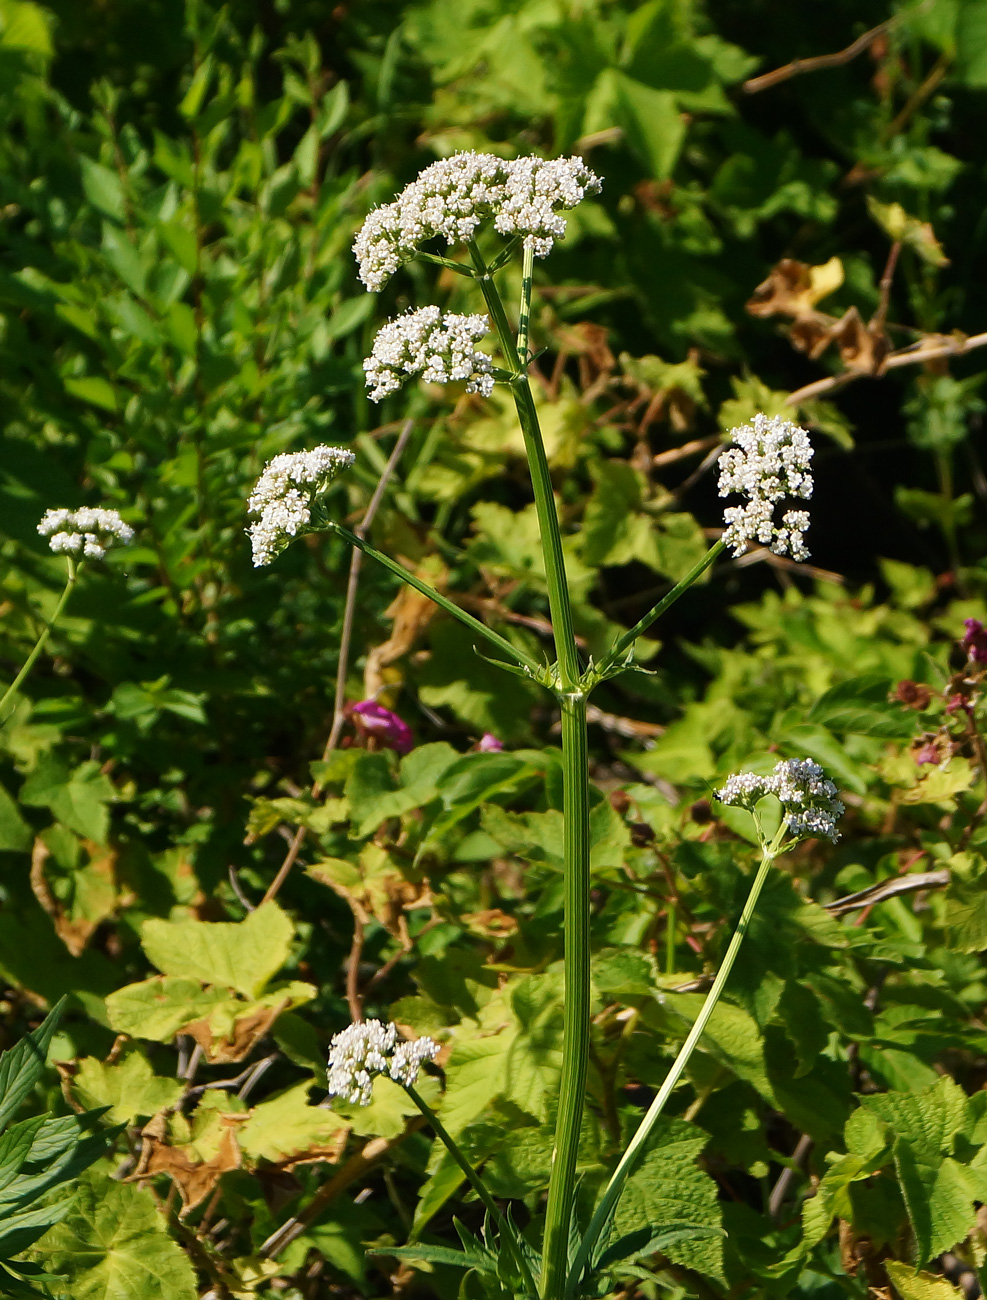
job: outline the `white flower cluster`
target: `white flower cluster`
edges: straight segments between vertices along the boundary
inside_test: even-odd
[[[779,555],[790,554],[797,562],[809,558],[803,535],[809,524],[809,515],[806,511],[790,510],[783,515],[780,528],[774,521],[774,506],[785,497],[811,498],[813,482],[809,467],[813,452],[806,430],[778,416],[769,418],[759,412],[750,424],[733,429],[730,434],[736,446],[725,451],[720,458],[719,496],[723,497],[732,492],[744,493],[748,498],[747,505],[727,508],[723,514],[727,525],[723,539],[736,556],[743,554],[752,541],[757,541]]]
[[[599,193],[600,181],[578,157],[549,160],[527,157],[511,161],[471,150],[431,164],[390,203],[371,212],[358,234],[353,246],[361,279],[369,291],[378,291],[401,265],[412,259],[423,243],[441,234],[450,245],[471,240],[483,219],[492,218],[496,229],[505,236],[522,235],[538,256],[545,256],[565,231],[565,222],[558,212],[575,207],[587,193]]]
[[[371,355],[363,363],[371,399],[377,401],[398,390],[407,375],[420,373],[425,380],[440,383],[467,379],[467,392],[478,392],[488,397],[493,387],[492,364],[489,357],[473,349],[473,344],[488,333],[488,321],[484,315],[444,314],[434,305],[407,312],[384,325],[375,337]]]
[[[396,1025],[372,1019],[365,1022],[352,1024],[331,1039],[328,1066],[328,1092],[331,1097],[339,1096],[352,1104],[368,1105],[372,1099],[373,1077],[383,1074],[408,1087],[415,1085],[421,1065],[426,1061],[435,1059],[440,1046],[429,1037],[398,1043]]]
[[[822,768],[811,759],[793,760],[780,761],[769,776],[748,772],[731,775],[715,796],[721,803],[752,809],[765,794],[774,794],[784,807],[786,827],[794,839],[816,836],[828,838],[834,842],[840,837],[835,824],[845,810],[834,783],[827,778]]]
[[[86,558],[103,559],[108,549],[120,544],[127,544],[133,540],[134,532],[114,509],[82,508],[74,511],[66,509],[48,509],[38,525],[38,533],[49,538],[49,546],[54,553],[81,554]]]
[[[255,567],[269,564],[310,521],[312,501],[328,487],[338,471],[352,464],[355,458],[351,452],[342,448],[322,445],[306,452],[282,453],[271,460],[258,480],[248,501],[248,513],[259,517],[249,528]]]

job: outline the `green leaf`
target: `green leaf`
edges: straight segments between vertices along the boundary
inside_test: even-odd
[[[161,1042],[170,1042],[176,1033],[189,1023],[209,1016],[212,1011],[229,1003],[230,996],[227,990],[219,988],[203,988],[198,980],[178,977],[153,977],[144,981],[124,986],[106,997],[107,1017],[112,1028],[117,1032]]]
[[[82,176],[82,186],[87,199],[98,211],[119,221],[124,221],[126,216],[126,203],[124,190],[119,175],[114,171],[86,155],[81,155],[79,160]]]
[[[26,50],[50,59],[53,53],[48,14],[41,6],[28,0],[5,0],[0,9],[0,48],[7,50]]]
[[[238,1143],[244,1154],[254,1159],[292,1167],[297,1164],[316,1160],[337,1162],[344,1150],[350,1126],[342,1116],[327,1108],[313,1105],[309,1101],[310,1083],[303,1082],[256,1106],[247,1122],[237,1129]]]
[[[987,3],[983,0],[960,0],[957,13],[955,33],[955,75],[968,87],[979,89],[987,87]]]
[[[19,1254],[29,1248],[65,1217],[71,1205],[71,1201],[65,1201],[58,1205],[41,1207],[12,1214],[4,1214],[0,1224],[0,1259]]]
[[[720,1210],[716,1184],[695,1162],[709,1139],[701,1129],[683,1120],[661,1120],[649,1143],[649,1148],[641,1164],[628,1179],[614,1217],[614,1233],[621,1237],[647,1230],[652,1233],[656,1225],[669,1224],[695,1227],[698,1231],[694,1239],[669,1242],[662,1248],[668,1259],[719,1281],[724,1281]]]
[[[106,806],[116,795],[113,786],[96,761],[86,761],[71,771],[66,763],[52,753],[40,759],[37,766],[24,783],[19,795],[21,803],[30,806],[46,806],[69,829],[99,844],[105,844],[108,838],[109,818]]]
[[[0,850],[23,852],[30,848],[32,837],[31,828],[21,816],[16,803],[2,785],[0,785]]]
[[[493,1274],[497,1272],[497,1259],[491,1254],[482,1254],[475,1252],[467,1252],[429,1244],[418,1243],[405,1247],[389,1247],[379,1250],[371,1248],[366,1252],[370,1255],[380,1254],[411,1261],[443,1264],[466,1269],[472,1269]]]
[[[657,1229],[645,1227],[624,1236],[607,1247],[594,1266],[602,1272],[623,1261],[640,1259],[659,1252],[668,1254],[667,1248],[688,1241],[695,1241],[723,1236],[723,1230],[694,1223],[668,1223]]]
[[[674,93],[667,90],[657,90],[615,68],[608,68],[601,72],[586,96],[583,132],[589,134],[617,126],[623,129],[633,150],[648,167],[655,179],[663,179],[671,175],[677,161],[685,135],[685,124],[678,110]]]
[[[71,1300],[196,1300],[197,1289],[190,1259],[172,1238],[150,1192],[95,1172],[82,1179],[67,1215],[31,1250],[31,1257],[53,1274],[64,1276]]]
[[[888,702],[895,684],[887,677],[870,674],[840,682],[827,691],[816,701],[808,716],[809,723],[820,723],[837,733],[850,733],[889,738],[905,738],[911,736],[915,720],[899,705]]]
[[[2,1200],[4,1190],[17,1176],[31,1149],[38,1131],[45,1122],[44,1116],[38,1116],[15,1124],[6,1130],[0,1138],[0,1200]]]
[[[346,300],[330,314],[325,324],[324,336],[330,341],[346,337],[364,323],[374,310],[376,303],[375,295],[362,293],[359,297]]]
[[[102,376],[85,376],[79,377],[67,376],[62,379],[65,390],[69,395],[114,414],[118,408],[116,392],[111,383]]]
[[[922,1150],[903,1138],[894,1143],[894,1158],[896,1170],[915,1238],[916,1251],[920,1262],[924,1263],[962,1242],[973,1229],[976,1221],[974,1200],[987,1198],[984,1180],[972,1182],[966,1170],[951,1158],[928,1160]]]
[[[902,1300],[964,1300],[965,1293],[941,1275],[916,1270],[910,1265],[890,1258],[884,1262],[884,1267],[895,1290]]]
[[[951,949],[966,953],[980,952],[987,948],[987,865],[981,854],[964,853],[953,855],[949,862],[951,877],[946,893],[946,906],[945,919]]]
[[[6,1128],[21,1105],[40,1079],[44,1070],[47,1051],[64,1009],[66,998],[62,998],[52,1009],[39,1027],[24,1037],[13,1047],[0,1055],[0,1133]]]
[[[78,1063],[71,1085],[73,1094],[85,1105],[91,1107],[109,1107],[108,1119],[119,1124],[134,1124],[139,1118],[146,1119],[176,1104],[184,1094],[184,1084],[179,1080],[155,1075],[150,1064],[138,1050],[131,1050],[111,1065],[89,1057],[82,1058]]]
[[[249,998],[256,998],[289,958],[294,928],[290,919],[274,902],[258,907],[239,923],[207,922],[190,919],[171,922],[155,918],[146,921],[141,932],[141,944],[150,961],[166,975],[192,978],[233,989]]]

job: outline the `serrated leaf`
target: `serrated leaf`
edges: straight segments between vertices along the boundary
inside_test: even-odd
[[[885,1260],[884,1266],[892,1285],[902,1300],[964,1300],[965,1293],[941,1275],[916,1270],[909,1264],[895,1260]]]
[[[240,922],[208,922],[190,919],[171,922],[156,918],[145,921],[141,934],[142,947],[153,964],[166,975],[192,978],[233,989],[249,998],[256,998],[289,957],[294,928],[289,918],[274,902],[261,905]]]
[[[71,1080],[72,1093],[88,1107],[109,1106],[108,1117],[112,1122],[129,1125],[141,1118],[147,1118],[176,1104],[184,1094],[185,1086],[181,1080],[155,1075],[150,1064],[139,1051],[132,1050],[115,1063],[107,1064],[89,1056],[81,1059]]]
[[[65,1218],[32,1248],[31,1257],[52,1273],[64,1276],[72,1300],[196,1300],[197,1292],[193,1270],[187,1255],[172,1238],[151,1194],[133,1184],[116,1181],[101,1173],[94,1173],[81,1180],[76,1196]]]
[[[239,1145],[244,1155],[255,1160],[264,1160],[290,1169],[299,1164],[319,1160],[334,1163],[338,1161],[345,1147],[350,1125],[343,1117],[326,1108],[312,1105],[309,1101],[310,1084],[304,1082],[254,1107],[249,1119],[238,1131]]]
[[[664,1224],[693,1225],[703,1233],[711,1231],[718,1235],[667,1243],[662,1249],[669,1259],[719,1281],[724,1281],[721,1230],[721,1215],[715,1183],[695,1162],[709,1139],[702,1130],[683,1120],[663,1120],[652,1135],[647,1152],[641,1164],[628,1179],[615,1213],[613,1230],[619,1238]]]

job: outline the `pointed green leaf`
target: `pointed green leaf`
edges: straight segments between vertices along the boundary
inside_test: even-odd
[[[22,1039],[12,1048],[0,1055],[0,1133],[6,1128],[22,1103],[33,1089],[43,1073],[48,1048],[64,1009],[65,1003],[64,997],[56,1004],[40,1026]]]

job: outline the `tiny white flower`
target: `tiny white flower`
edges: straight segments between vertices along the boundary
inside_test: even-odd
[[[359,276],[369,290],[379,290],[400,266],[413,258],[423,243],[442,235],[449,246],[471,240],[484,219],[492,219],[497,230],[507,236],[521,235],[539,257],[548,254],[555,239],[564,236],[565,222],[558,212],[576,206],[586,194],[599,192],[600,180],[578,157],[550,160],[528,157],[510,161],[488,154],[469,151],[439,161],[429,166],[390,203],[371,212],[356,237],[353,250],[359,264]]]
[[[734,491],[748,497],[746,505],[727,508],[723,513],[727,527],[722,538],[736,556],[743,554],[751,542],[756,541],[780,555],[790,554],[794,560],[802,561],[810,555],[803,538],[810,520],[807,511],[790,510],[783,515],[780,527],[774,521],[774,507],[786,497],[812,498],[813,480],[809,469],[813,450],[806,430],[778,416],[770,417],[758,413],[749,425],[733,429],[730,434],[736,444],[720,456],[719,496],[723,497]]]
[[[103,559],[107,551],[115,546],[130,543],[134,537],[134,530],[125,523],[117,510],[85,507],[74,511],[66,509],[48,509],[38,525],[39,534],[49,538],[50,549],[55,553],[81,555],[85,558]]]
[[[775,794],[784,808],[786,828],[795,840],[819,835],[835,842],[840,836],[835,824],[846,809],[839,797],[835,784],[826,777],[823,769],[811,759],[780,761],[769,776],[747,772],[731,775],[715,797],[724,804],[752,809],[760,798],[769,793]]]
[[[352,464],[355,458],[352,452],[339,447],[319,446],[310,451],[294,453],[282,453],[271,460],[258,480],[248,501],[248,514],[259,516],[249,529],[255,567],[269,564],[311,521],[311,508],[315,498],[325,491],[338,472]]]
[[[440,1048],[429,1036],[398,1044],[396,1026],[391,1022],[385,1024],[378,1020],[372,1020],[352,1024],[331,1039],[328,1067],[328,1092],[331,1097],[341,1097],[352,1104],[367,1105],[371,1103],[373,1078],[386,1073],[394,1080],[407,1086],[414,1086],[422,1063],[434,1059]]]
[[[492,364],[488,356],[475,350],[472,345],[488,333],[488,321],[484,315],[444,314],[434,305],[407,312],[385,324],[376,335],[370,356],[363,363],[371,399],[377,401],[398,390],[407,376],[418,373],[427,381],[442,383],[465,379],[467,390],[489,396],[493,386]]]

